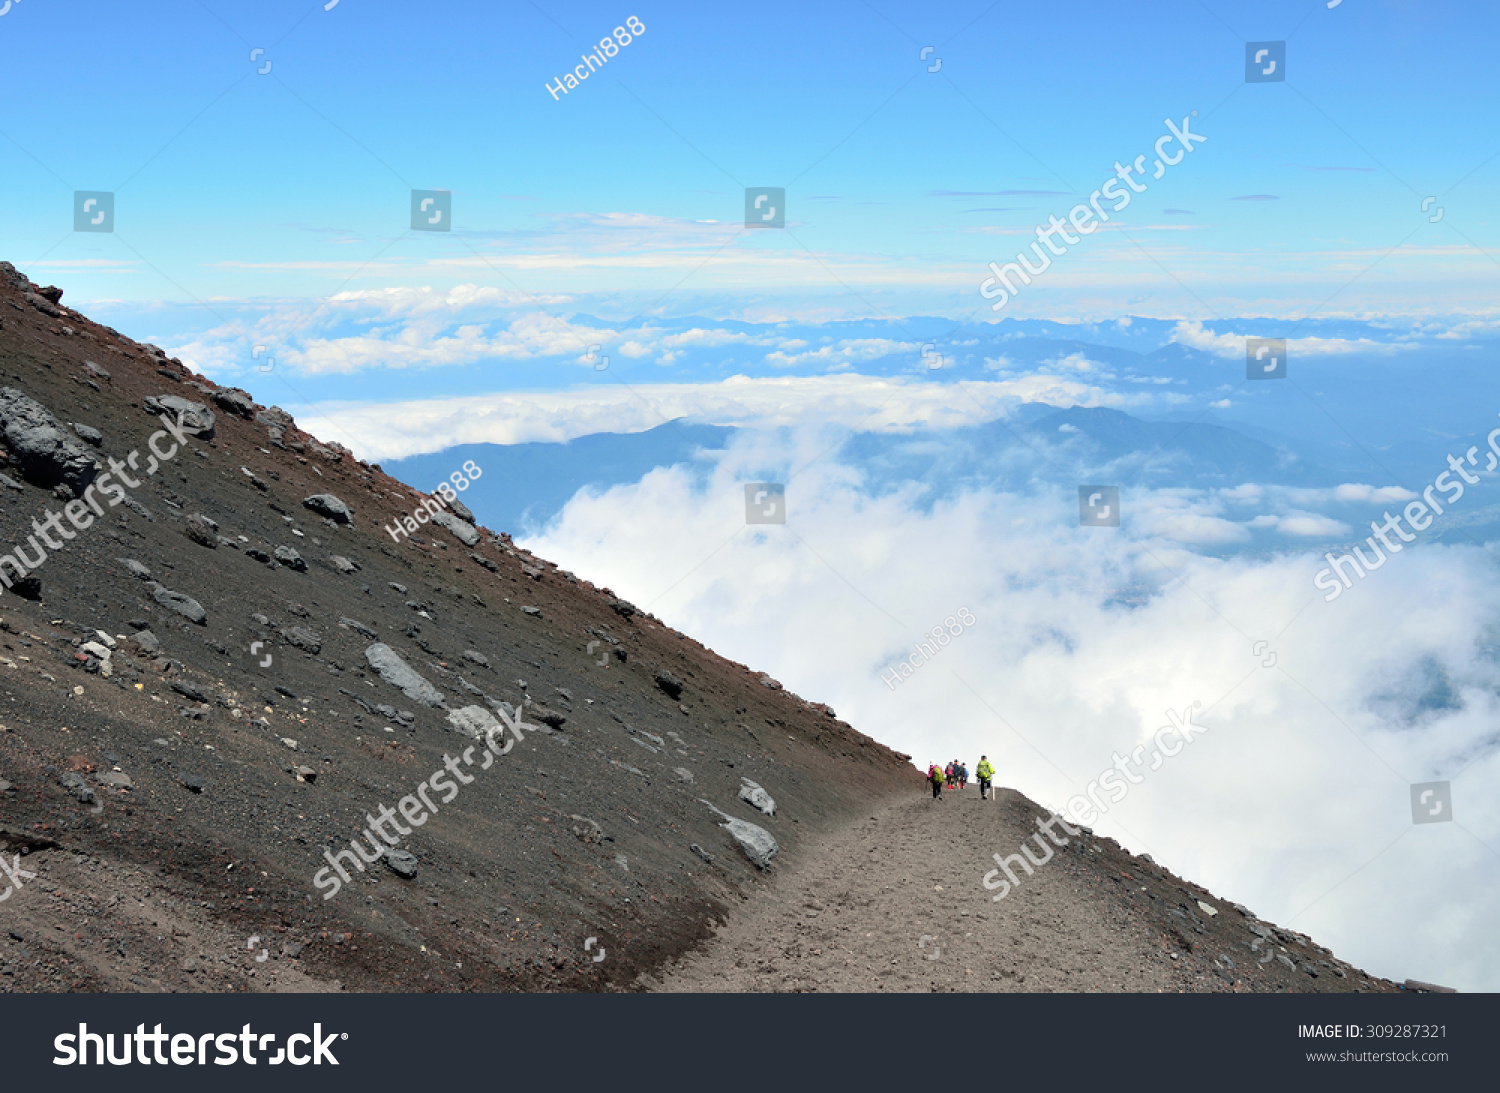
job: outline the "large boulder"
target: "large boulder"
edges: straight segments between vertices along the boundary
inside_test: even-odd
[[[255,416],[255,421],[260,424],[283,430],[293,427],[294,421],[292,416],[280,408],[274,407],[258,411]]]
[[[456,499],[447,503],[452,512],[462,520],[472,525],[477,525],[477,521],[473,513],[463,503]]]
[[[165,414],[173,419],[183,432],[205,439],[212,439],[215,434],[216,416],[206,404],[174,395],[148,396],[142,403],[143,409],[154,415]]]
[[[349,525],[353,523],[353,510],[337,496],[326,493],[309,496],[303,500],[303,506],[322,516],[332,519],[338,524]]]
[[[446,510],[440,510],[431,515],[431,522],[446,529],[466,546],[472,547],[478,544],[480,539],[479,533],[473,525],[460,519]]]
[[[384,643],[374,643],[365,650],[365,657],[371,668],[385,681],[401,690],[408,698],[431,707],[441,707],[445,702],[443,694],[408,665],[403,659]]]
[[[95,476],[97,469],[94,459],[85,448],[70,436],[46,408],[17,389],[6,387],[0,389],[0,438],[9,450],[11,459],[24,478],[47,489],[63,483],[80,496]]]

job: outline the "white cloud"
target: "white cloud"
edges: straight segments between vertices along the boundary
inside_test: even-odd
[[[499,393],[438,399],[380,403],[322,403],[315,407],[290,407],[304,427],[341,440],[362,458],[382,460],[435,451],[457,444],[567,440],[592,433],[642,431],[682,416],[717,424],[774,428],[799,424],[809,417],[870,431],[955,427],[1003,417],[1008,406],[1020,402],[1046,402],[1054,406],[1097,405],[1113,399],[1084,384],[1050,377],[1024,377],[958,385],[854,375],[758,378],[735,376],[716,383],[625,385],[601,377],[592,385],[563,391]]]
[[[1033,496],[979,491],[924,507],[915,488],[871,497],[850,468],[813,460],[829,436],[800,432],[785,446],[755,436],[725,455],[701,492],[686,472],[661,469],[637,484],[575,499],[533,548],[623,595],[733,659],[767,670],[800,695],[833,704],[854,726],[917,758],[991,755],[1004,782],[1055,808],[1166,722],[1165,713],[1199,701],[1207,735],[1151,773],[1093,826],[1270,919],[1303,930],[1358,965],[1398,979],[1412,976],[1474,990],[1500,988],[1500,937],[1490,928],[1500,871],[1479,840],[1500,846],[1500,759],[1493,727],[1500,712],[1500,666],[1477,652],[1500,615],[1500,586],[1492,561],[1474,548],[1415,548],[1329,605],[1311,583],[1321,559],[1297,556],[1219,560],[1168,547],[1167,533],[1212,543],[1222,533],[1211,498],[1187,493],[1136,497],[1125,529],[1078,528],[1076,506],[1054,489]],[[927,630],[966,606],[978,622],[893,692],[880,677]],[[805,466],[787,481],[788,526],[745,527],[740,482]],[[1457,823],[1412,827],[1407,807],[1411,782],[1453,779]],[[1262,668],[1250,637],[1274,637],[1275,669]],[[1463,706],[1423,701],[1438,677]],[[991,866],[976,860],[974,882]]]

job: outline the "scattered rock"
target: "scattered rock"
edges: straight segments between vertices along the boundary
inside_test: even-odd
[[[418,859],[410,852],[394,848],[389,848],[384,851],[383,859],[388,868],[403,878],[412,879],[417,875]]]
[[[356,620],[345,617],[339,618],[339,625],[349,629],[367,638],[373,640],[379,636],[376,631],[370,627]]]
[[[148,581],[152,579],[151,571],[141,563],[133,559],[125,558],[121,558],[117,559],[133,577]]]
[[[179,776],[179,782],[193,794],[201,794],[206,785],[205,780],[199,776],[188,774],[183,774]]]
[[[742,785],[739,792],[739,798],[766,815],[774,815],[776,808],[774,800],[760,785],[746,778],[742,778]]]
[[[441,509],[431,515],[431,522],[446,529],[465,546],[473,547],[479,543],[480,537],[479,532],[472,524],[460,519],[448,511]]]
[[[195,683],[184,679],[175,679],[169,685],[171,690],[194,702],[207,703],[211,700],[207,693]]]
[[[683,690],[684,684],[670,672],[664,669],[656,672],[653,678],[662,691],[674,700],[680,697]]]
[[[361,567],[356,563],[352,561],[348,558],[340,555],[334,555],[330,559],[333,565],[342,573],[352,573],[358,571]]]
[[[462,654],[463,658],[482,667],[490,667],[489,661],[483,654],[473,650],[465,650]]]
[[[71,427],[78,438],[91,446],[98,447],[102,446],[103,434],[98,430],[90,426],[80,423],[72,423]]]
[[[321,639],[318,634],[299,625],[280,630],[280,636],[287,644],[315,655],[321,651]]]
[[[186,521],[185,532],[188,538],[197,543],[210,549],[216,549],[218,544],[217,525],[202,514],[191,514]]]
[[[370,666],[385,681],[401,690],[408,698],[431,707],[443,706],[444,697],[440,692],[414,670],[385,643],[374,643],[365,650],[365,657]]]
[[[160,652],[160,642],[150,630],[142,630],[130,636],[128,640],[137,646],[140,651],[147,654],[154,655]]]
[[[142,403],[142,409],[154,415],[165,414],[174,420],[181,431],[206,439],[212,439],[215,434],[216,416],[207,405],[174,395],[148,396]]]
[[[214,402],[224,411],[248,420],[253,419],[255,411],[255,403],[246,392],[238,389],[228,388],[222,388],[215,391],[212,396]]]
[[[307,563],[296,550],[289,546],[277,546],[274,551],[274,556],[277,561],[297,572],[307,572]]]
[[[15,388],[0,388],[0,436],[9,452],[10,459],[24,479],[44,488],[65,484],[80,496],[93,480],[98,469],[92,456],[78,443],[67,435],[60,424],[45,407]]]
[[[523,613],[529,616],[536,617],[540,617],[542,613],[539,608],[532,606],[523,606],[522,609]]]
[[[719,810],[707,801],[703,801],[710,809],[723,818],[721,825],[735,838],[751,862],[761,869],[766,868],[779,851],[779,845],[769,832],[759,826],[738,819]]]
[[[759,680],[763,685],[773,690],[782,690],[782,684],[767,674],[762,674]]]
[[[158,585],[153,591],[153,598],[159,603],[177,612],[196,625],[206,625],[207,617],[206,610],[195,600],[181,593],[169,590]]]
[[[489,711],[478,705],[471,705],[449,711],[447,719],[452,728],[463,735],[476,739],[484,739],[491,730],[499,730],[500,724]]]
[[[714,856],[706,851],[697,844],[691,844],[690,848],[692,852],[707,864],[712,864],[714,860]]]
[[[353,510],[338,497],[330,493],[309,496],[303,500],[304,507],[339,524],[350,526],[353,522]]]

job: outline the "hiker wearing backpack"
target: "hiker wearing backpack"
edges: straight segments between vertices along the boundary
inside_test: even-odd
[[[991,784],[994,773],[994,768],[984,755],[976,766],[976,773],[979,783],[981,794],[981,799],[989,799],[991,792]]]
[[[941,799],[943,786],[944,773],[935,762],[930,764],[927,776],[932,788],[933,799]]]
[[[960,762],[957,772],[958,788],[962,791],[966,786],[969,775],[968,769]]]

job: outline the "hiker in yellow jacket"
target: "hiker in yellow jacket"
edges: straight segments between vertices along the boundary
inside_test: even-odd
[[[981,793],[981,799],[989,799],[991,791],[991,784],[994,774],[994,768],[985,755],[981,757],[981,761],[977,764],[975,772],[979,782]]]
[[[929,769],[927,777],[932,789],[933,799],[941,799],[945,773],[936,763],[931,763]]]

